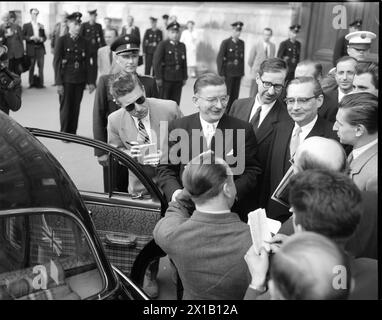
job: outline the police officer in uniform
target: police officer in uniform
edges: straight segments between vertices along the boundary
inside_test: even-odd
[[[338,59],[349,54],[347,53],[348,45],[348,40],[344,39],[346,35],[341,36],[336,42],[333,52],[333,65],[336,66],[336,63]],[[349,33],[360,31],[362,27],[362,20],[360,19],[356,19],[356,20],[349,24]]]
[[[289,39],[285,40],[286,41],[281,42],[278,50],[277,57],[283,59],[287,63],[288,69],[288,73],[285,81],[291,81],[294,77],[294,72],[296,67],[300,60],[301,48],[301,43],[296,40],[297,34],[300,30],[301,26],[297,24],[290,26],[289,31]]]
[[[59,95],[60,107],[60,114],[61,132],[76,134],[81,101],[86,84],[89,84],[89,93],[93,92],[95,88],[96,75],[90,65],[90,53],[88,41],[79,35],[82,14],[79,12],[75,12],[67,17],[68,23],[69,33],[59,38],[55,47],[54,62],[57,90]]]
[[[151,73],[152,67],[153,57],[155,50],[160,42],[163,40],[163,34],[161,30],[157,28],[157,18],[151,17],[150,16],[151,28],[146,30],[144,35],[143,42],[143,52],[145,55],[145,75],[150,75]]]
[[[225,80],[227,88],[227,93],[230,97],[227,105],[226,112],[228,114],[233,101],[237,99],[239,95],[241,79],[244,75],[244,60],[245,44],[243,40],[239,39],[243,25],[239,20],[238,22],[232,23],[233,31],[232,36],[222,41],[217,57],[217,67],[219,75],[225,77]]]
[[[98,70],[97,61],[97,53],[99,48],[105,46],[106,44],[101,24],[97,23],[96,22],[97,10],[91,10],[93,11],[88,11],[89,15],[89,21],[82,24],[81,26],[80,35],[89,41],[90,45],[91,63],[91,67],[97,76],[97,68]]]
[[[160,98],[165,99],[172,100],[180,104],[182,88],[188,77],[187,71],[186,50],[185,44],[179,41],[179,32],[180,26],[178,22],[174,21],[167,26],[168,35],[168,39],[160,42],[154,54],[153,65],[154,63],[154,72],[158,86],[160,89]]]

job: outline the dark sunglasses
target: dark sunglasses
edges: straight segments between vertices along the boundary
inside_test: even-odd
[[[135,106],[135,104],[139,104],[140,105],[144,103],[146,99],[144,96],[142,96],[135,101],[136,102],[131,103],[128,105],[124,107],[129,113],[131,111],[134,110]]]

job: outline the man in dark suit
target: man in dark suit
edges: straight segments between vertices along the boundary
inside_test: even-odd
[[[168,139],[164,139],[163,154],[158,170],[158,184],[162,189],[168,201],[174,200],[183,188],[181,178],[185,165],[195,156],[209,149],[215,152],[229,164],[233,171],[237,192],[237,202],[234,211],[240,214],[241,219],[246,221],[248,212],[241,208],[254,194],[258,176],[261,172],[257,158],[257,142],[252,126],[248,123],[224,114],[228,102],[227,89],[223,78],[213,73],[208,73],[199,77],[195,82],[193,102],[200,112],[174,121],[169,124],[168,130],[169,134]]]
[[[35,86],[39,88],[44,88],[44,77],[43,73],[44,63],[44,56],[46,53],[44,43],[46,40],[45,30],[43,25],[37,22],[37,17],[39,13],[37,8],[30,9],[31,18],[31,22],[27,23],[23,25],[23,35],[26,42],[26,54],[30,57],[31,61],[31,65],[29,71],[29,81],[30,87]],[[34,81],[34,69],[36,62],[39,70],[39,83],[35,84]]]
[[[312,77],[316,79],[321,83],[322,79],[322,64],[318,62],[310,60],[304,60],[299,62],[295,70],[295,77]],[[326,119],[334,124],[335,120],[336,114],[338,110],[338,102],[337,97],[334,97],[334,94],[329,94],[324,91],[323,95],[324,99],[322,106],[319,108],[318,113],[322,118]]]
[[[134,18],[130,15],[128,16],[127,17],[127,25],[123,26],[121,31],[121,35],[123,36],[125,35],[137,39],[139,47],[141,43],[141,40],[140,31],[138,27],[134,25]]]
[[[290,119],[280,122],[276,126],[276,130],[274,139],[270,149],[268,161],[269,165],[265,170],[264,179],[269,180],[269,188],[266,192],[267,208],[267,216],[282,222],[286,220],[290,215],[288,209],[277,202],[271,199],[271,196],[287,171],[291,165],[290,161],[293,157],[298,145],[307,138],[313,136],[320,136],[329,138],[338,139],[333,129],[333,124],[326,120],[319,117],[317,113],[323,102],[323,93],[320,85],[317,80],[311,77],[303,77],[292,80],[288,86],[287,91],[286,103]]]
[[[92,73],[96,75],[98,70],[97,61],[97,53],[99,48],[106,45],[102,28],[101,24],[97,23],[96,20],[97,14],[97,10],[88,11],[89,15],[89,21],[84,23],[81,25],[80,34],[83,37],[88,41],[90,46],[91,64]]]
[[[238,21],[230,25],[233,27],[232,35],[230,38],[226,39],[221,43],[217,58],[217,69],[219,75],[225,77],[228,94],[230,98],[227,107],[227,113],[229,113],[232,104],[239,96],[241,80],[244,75],[244,62],[245,44],[243,40],[239,39],[243,25],[243,22]]]
[[[258,159],[262,169],[266,169],[269,150],[273,140],[276,123],[290,119],[289,117],[285,103],[279,99],[285,84],[285,80],[287,73],[287,67],[285,61],[279,58],[272,58],[263,61],[260,65],[259,70],[256,76],[258,91],[257,96],[238,100],[233,102],[229,115],[250,123],[254,129],[258,145]],[[255,194],[260,196],[258,206],[265,207],[263,190],[266,189],[264,184],[262,173],[259,178]]]
[[[143,53],[145,56],[145,75],[151,75],[152,73],[152,69],[153,59],[154,53],[158,45],[163,39],[163,34],[161,30],[157,28],[157,18],[151,17],[150,16],[151,28],[146,30],[143,39],[143,46],[142,44]]]

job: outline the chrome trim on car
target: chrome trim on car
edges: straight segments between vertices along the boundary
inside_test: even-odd
[[[121,277],[133,287],[145,300],[150,300],[148,296],[144,293],[142,289],[141,289],[130,279],[124,274],[116,267],[113,264],[112,266],[113,270]]]

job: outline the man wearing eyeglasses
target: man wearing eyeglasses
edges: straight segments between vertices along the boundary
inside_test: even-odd
[[[237,199],[233,211],[237,213],[243,221],[247,221],[247,211],[243,208],[255,198],[254,193],[258,177],[261,171],[257,158],[257,142],[252,126],[246,122],[228,115],[225,112],[229,99],[225,82],[223,78],[213,73],[206,73],[196,79],[194,86],[193,102],[199,112],[171,122],[168,127],[169,137],[167,143],[163,149],[163,156],[158,167],[158,183],[168,200],[174,202],[183,189],[181,179],[185,165],[195,156],[210,149],[215,152],[229,164],[233,170],[237,193]],[[239,173],[235,171],[239,166],[243,170]]]
[[[323,91],[318,81],[311,77],[299,77],[291,81],[287,88],[287,94],[285,100],[290,118],[277,124],[275,130],[275,135],[269,153],[269,162],[270,166],[269,175],[269,186],[267,197],[268,201],[266,210],[268,217],[284,222],[290,215],[288,208],[269,198],[270,197],[291,165],[290,161],[294,156],[296,150],[300,143],[309,137],[316,136],[324,137],[339,140],[333,129],[332,123],[322,118],[318,115],[318,111],[323,102]]]
[[[273,139],[275,126],[278,122],[289,119],[289,117],[285,103],[281,99],[281,94],[283,90],[287,72],[287,66],[285,61],[279,58],[272,58],[263,61],[260,65],[256,78],[258,92],[255,97],[235,100],[232,105],[229,115],[250,123],[254,129],[258,146],[258,157],[263,173],[259,178],[256,194],[259,195],[259,207],[265,207],[266,203],[264,190],[267,190],[266,184],[269,180],[264,180],[265,174],[269,169],[268,160],[269,149]]]
[[[94,139],[107,142],[107,117],[113,112],[119,109],[121,107],[113,101],[113,98],[110,93],[110,82],[112,77],[111,73],[100,77],[99,79],[95,96],[93,111],[93,131]],[[114,52],[113,59],[113,65],[118,68],[119,72],[124,74],[129,73],[137,74],[136,71],[138,66],[139,56],[139,50],[138,39],[128,36],[123,36],[116,39],[110,46],[111,51]],[[154,78],[148,76],[136,75],[145,89],[146,97],[151,97],[158,98],[159,96],[157,86]],[[96,149],[95,153],[98,158],[99,163],[105,167],[107,164],[107,155]]]

